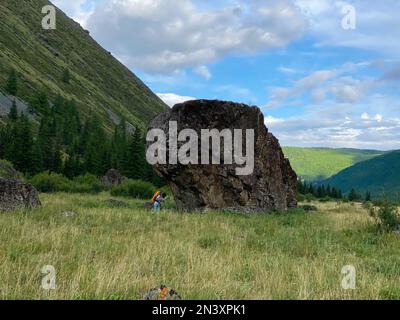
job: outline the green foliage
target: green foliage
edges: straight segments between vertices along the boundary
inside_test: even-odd
[[[314,148],[283,147],[284,154],[290,160],[291,164],[295,171],[301,179],[313,182],[320,181],[328,178],[344,169],[349,167],[356,163],[370,159],[383,154],[385,152],[370,150],[344,149]]]
[[[329,179],[325,182],[341,189],[347,194],[354,188],[359,193],[363,194],[368,192],[370,197],[374,199],[385,196],[391,199],[396,199],[397,194],[400,190],[400,151],[394,151],[378,157],[362,162],[344,170]]]
[[[0,37],[2,46],[0,48],[0,86],[7,87],[8,78],[14,79],[24,70],[23,81],[18,81],[18,96],[27,102],[32,95],[33,91],[44,91],[51,101],[59,94],[65,97],[75,97],[77,106],[83,118],[87,118],[91,110],[99,116],[108,133],[112,132],[114,124],[109,115],[108,111],[118,117],[122,116],[133,125],[144,129],[148,121],[168,108],[146,85],[109,53],[92,40],[85,30],[77,25],[74,21],[61,13],[57,13],[57,30],[53,32],[43,32],[39,26],[43,16],[40,9],[49,1],[37,0],[23,1],[23,5],[17,5],[15,0],[0,0]],[[67,69],[71,80],[68,84]],[[15,70],[11,77],[10,70]]]
[[[145,199],[151,199],[156,189],[151,183],[139,180],[127,180],[122,185],[116,186],[111,189],[111,195],[116,196],[120,196],[136,198]]]
[[[62,81],[66,84],[70,84],[71,75],[69,69],[65,68],[67,69],[64,69],[62,77]]]
[[[9,179],[14,179],[23,180],[24,178],[22,174],[14,169],[14,167],[12,163],[6,160],[0,159],[0,178]]]
[[[16,96],[18,92],[18,80],[16,71],[13,69],[12,69],[7,80],[6,86],[5,88],[7,93],[11,95]]]
[[[37,188],[39,192],[49,193],[58,192],[81,193],[100,193],[103,189],[101,184],[96,176],[90,174],[86,174],[81,176],[76,177],[75,179],[71,180],[61,174],[55,173],[46,172],[42,172],[34,176],[29,180],[31,184]]]
[[[102,191],[103,189],[102,185],[99,180],[95,175],[87,173],[87,174],[76,177],[71,181],[71,185],[70,192],[79,193],[98,193]]]
[[[64,176],[60,174],[47,172],[43,172],[36,175],[29,179],[30,182],[38,191],[47,193],[48,192],[69,192],[71,189],[71,182]]]
[[[370,215],[374,218],[380,232],[385,232],[394,231],[395,229],[400,227],[400,215],[398,207],[394,204],[388,201],[384,201],[379,207],[371,206],[370,211]]]

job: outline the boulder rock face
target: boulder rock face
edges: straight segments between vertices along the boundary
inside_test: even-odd
[[[4,179],[0,178],[0,211],[10,211],[14,210],[18,208],[31,208],[42,205],[39,199],[37,190],[31,185],[18,180],[14,180]]]
[[[106,175],[101,178],[101,182],[106,186],[110,187],[122,184],[124,179],[124,178],[117,169],[110,169],[106,174]]]
[[[183,210],[225,209],[245,212],[267,212],[273,210],[283,211],[297,206],[296,197],[296,189],[297,177],[290,164],[289,160],[285,158],[278,141],[265,127],[263,114],[258,108],[236,103],[214,100],[195,100],[175,105],[172,109],[154,119],[149,125],[149,129],[162,129],[166,134],[167,164],[154,164],[153,167],[158,174],[168,182],[173,192],[178,209]],[[170,141],[169,124],[171,122],[177,121],[177,133],[184,129],[193,129],[199,136],[198,149],[199,155],[205,146],[201,146],[201,129],[216,129],[220,132],[225,129],[230,129],[231,133],[236,129],[243,129],[242,146],[243,154],[246,155],[246,129],[254,129],[254,169],[250,175],[237,175],[236,167],[244,167],[235,163],[231,164],[224,163],[224,139],[221,139],[221,164],[192,164],[184,165],[180,163],[170,164],[169,157]],[[178,142],[178,151],[187,141]],[[148,142],[149,148],[154,142]]]

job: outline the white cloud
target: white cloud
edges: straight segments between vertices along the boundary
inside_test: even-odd
[[[205,66],[199,66],[194,69],[194,72],[203,77],[204,79],[209,80],[212,78],[212,75],[208,68]]]
[[[156,73],[168,73],[181,69],[204,65],[230,54],[241,53],[254,53],[284,46],[301,35],[305,26],[302,15],[290,0],[271,0],[266,3],[258,0],[245,1],[239,0],[234,4],[204,8],[200,8],[195,0],[180,0],[178,6],[174,1],[156,0],[113,0],[98,5],[87,21],[87,26],[97,40],[131,67],[147,72]]]
[[[363,76],[361,79],[354,78],[350,73],[358,71],[365,64],[351,64],[347,63],[337,69],[329,70],[318,70],[313,72],[309,75],[301,78],[294,81],[292,86],[288,87],[269,87],[269,96],[270,100],[267,105],[268,109],[284,105],[288,105],[288,100],[300,98],[305,95],[310,97],[311,101],[315,103],[321,103],[328,99],[334,100],[338,103],[354,103],[363,98],[368,91],[380,85],[378,79]]]
[[[187,96],[183,96],[177,95],[173,93],[157,93],[158,97],[164,101],[168,106],[172,107],[176,104],[185,102],[191,100],[195,100],[195,98]]]
[[[52,0],[53,4],[61,9],[73,19],[79,23],[84,27],[86,27],[86,22],[92,13],[93,0]],[[85,9],[87,10],[81,9],[85,6],[91,9]]]
[[[309,34],[313,35],[317,40],[319,46],[338,46],[371,50],[393,57],[397,59],[400,54],[400,33],[398,13],[400,10],[400,2],[397,0],[373,1],[364,1],[350,0],[346,1],[330,0],[294,0],[296,4],[300,7],[302,12],[309,22]],[[343,7],[348,4],[354,6],[356,13],[356,30],[346,30],[342,28],[341,23],[344,16],[342,12]]]

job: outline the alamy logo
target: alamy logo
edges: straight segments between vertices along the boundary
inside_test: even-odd
[[[350,265],[347,265],[343,267],[341,273],[345,275],[342,280],[342,288],[345,290],[352,290],[356,289],[356,269],[354,266]]]
[[[350,5],[345,5],[342,9],[342,13],[344,16],[342,20],[342,28],[345,30],[355,30],[356,28],[357,21],[356,10],[354,6]]]
[[[42,278],[42,288],[45,290],[55,290],[56,288],[56,271],[53,265],[45,265],[41,270],[42,274],[46,275]]]
[[[245,148],[243,148],[243,129],[225,129],[221,131],[214,129],[202,129],[200,139],[196,130],[190,129],[184,129],[178,133],[178,126],[176,121],[169,121],[168,140],[167,135],[162,129],[151,129],[147,134],[146,141],[151,144],[147,150],[146,157],[149,164],[175,165],[179,163],[183,165],[187,165],[191,164],[196,165],[223,164],[230,165],[235,164],[239,166],[236,170],[236,175],[251,175],[254,170],[254,129],[249,129],[245,130]],[[223,161],[221,161],[221,150],[223,153]],[[177,147],[181,143],[180,149]],[[200,153],[199,150],[199,141],[200,143]]]
[[[42,8],[42,14],[46,14],[45,15],[42,20],[42,28],[46,30],[55,30],[56,28],[56,9],[54,6],[50,5],[47,5]]]

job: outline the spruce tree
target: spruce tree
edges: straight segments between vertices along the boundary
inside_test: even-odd
[[[12,105],[10,109],[10,111],[8,115],[8,118],[12,121],[16,121],[18,118],[18,112],[16,102],[14,98],[12,104]]]
[[[17,95],[18,91],[18,83],[17,74],[15,70],[11,70],[6,84],[6,88],[5,88],[8,94],[15,96]]]
[[[62,79],[62,81],[66,84],[70,84],[70,79],[71,77],[70,72],[68,68],[65,68],[63,72]]]

